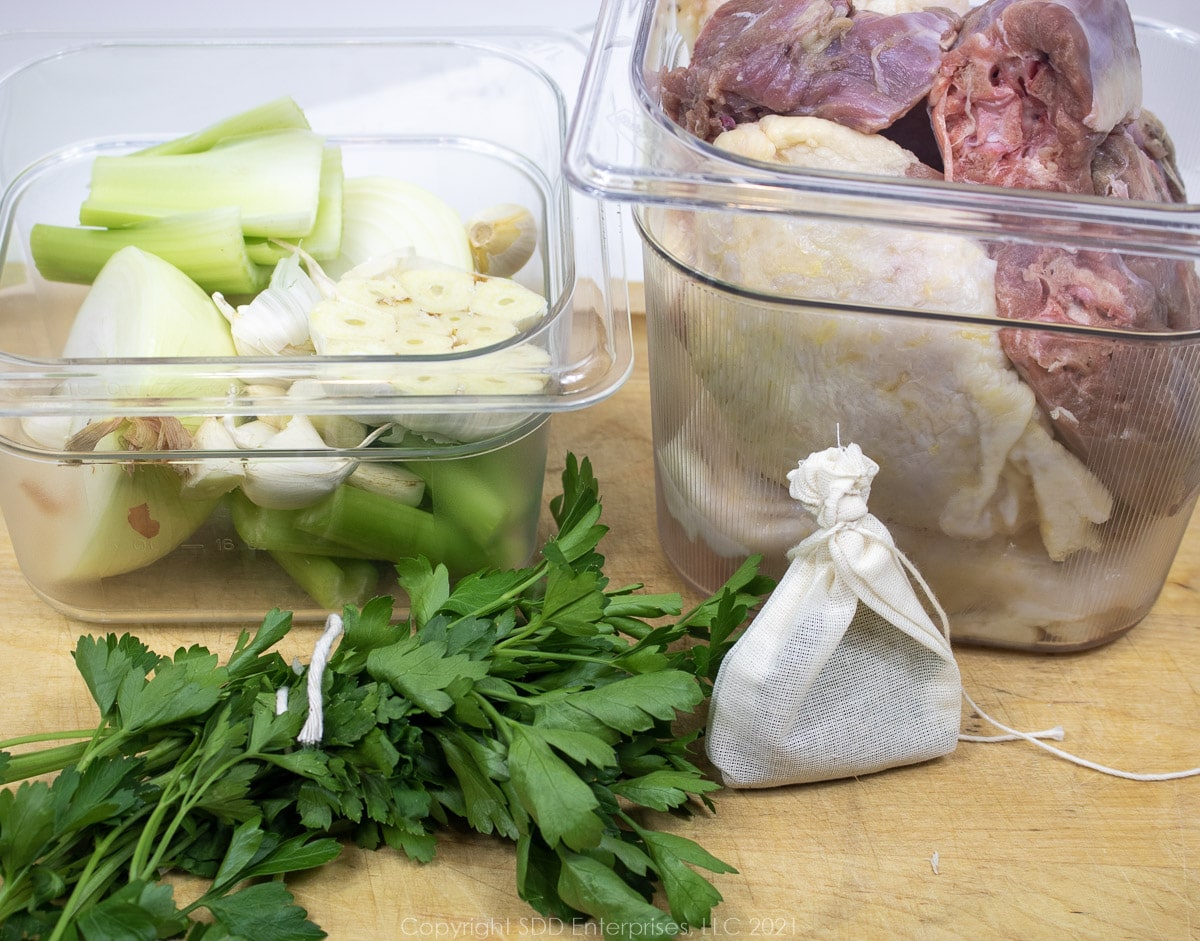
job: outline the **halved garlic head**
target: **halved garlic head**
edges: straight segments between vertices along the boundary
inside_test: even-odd
[[[509,277],[521,269],[531,258],[537,245],[537,224],[532,214],[525,207],[507,202],[485,210],[468,220],[467,234],[476,270],[483,274],[501,277]]]

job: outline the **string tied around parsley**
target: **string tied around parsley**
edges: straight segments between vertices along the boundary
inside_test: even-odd
[[[343,618],[332,612],[326,619],[324,631],[315,643],[306,681],[307,709],[307,718],[297,737],[297,743],[306,746],[315,746],[321,742],[324,730],[322,686],[324,674],[334,644],[343,632]],[[286,687],[277,692],[277,711],[287,711]],[[300,673],[298,664],[293,666]]]

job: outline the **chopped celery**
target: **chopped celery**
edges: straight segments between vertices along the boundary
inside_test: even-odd
[[[384,561],[394,562],[422,555],[431,561],[444,563],[453,574],[463,574],[489,564],[482,551],[449,522],[435,518],[432,513],[350,485],[342,485],[332,494],[298,513],[296,520],[297,527],[315,536],[338,543],[358,553]]]
[[[358,559],[340,559],[307,554],[272,551],[271,556],[298,585],[322,608],[328,611],[340,612],[346,604],[361,606],[368,600],[378,584],[379,573],[374,563]]]
[[[510,495],[498,489],[496,483],[506,478],[503,474],[498,477],[486,467],[479,467],[475,458],[412,462],[412,469],[424,479],[432,496],[434,515],[448,520],[468,534],[477,545],[487,546],[506,530],[514,511],[520,512],[520,507],[511,504]]]
[[[30,250],[37,269],[44,278],[56,281],[90,284],[112,255],[121,248],[132,245],[157,256],[178,268],[209,293],[254,294],[265,286],[269,272],[252,263],[245,250],[238,210],[233,206],[154,219],[115,229],[91,228],[37,224],[30,230]]]
[[[373,557],[331,540],[321,538],[298,527],[297,518],[304,510],[267,509],[256,505],[238,489],[229,495],[229,509],[235,530],[242,541],[252,548],[273,552],[361,558],[368,559]]]
[[[311,232],[298,240],[298,244],[312,258],[323,261],[337,257],[340,253],[343,228],[343,197],[344,177],[341,148],[328,144],[323,154],[319,200],[316,221]],[[246,251],[256,264],[270,266],[295,253],[286,245],[266,238],[246,238]]]
[[[316,223],[326,139],[310,130],[283,129],[222,141],[206,151],[189,154],[99,156],[93,160],[89,194],[80,209],[79,220],[84,225],[116,227],[147,219],[222,206],[238,207],[244,235],[295,240],[309,234]]]
[[[210,149],[222,139],[288,128],[310,129],[310,125],[300,106],[290,97],[284,96],[226,118],[204,129],[137,151],[141,155],[172,155],[196,153]]]
[[[409,462],[408,466],[426,481],[435,517],[465,534],[473,543],[483,549],[492,563],[501,566],[524,564],[528,547],[525,542],[527,526],[536,522],[540,506],[542,463],[526,450],[534,444],[532,440],[471,457]]]

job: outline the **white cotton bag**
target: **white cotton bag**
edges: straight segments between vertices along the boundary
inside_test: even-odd
[[[819,528],[789,552],[790,566],[765,604],[723,660],[712,693],[706,742],[707,754],[730,788],[770,787],[862,775],[943,756],[956,749],[961,721],[962,685],[942,613],[919,574],[897,548],[887,528],[867,510],[871,482],[880,468],[855,444],[814,453],[788,475],[791,495],[814,514]],[[917,593],[917,587],[943,625],[936,626]]]

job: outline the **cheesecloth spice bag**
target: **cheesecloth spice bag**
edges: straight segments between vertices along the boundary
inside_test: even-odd
[[[855,444],[814,453],[788,475],[791,495],[814,514],[819,528],[789,552],[790,565],[769,599],[723,660],[712,692],[706,746],[709,757],[730,787],[768,787],[860,775],[935,758],[955,750],[960,731],[962,684],[946,631],[935,626],[916,591],[920,590],[945,625],[944,616],[917,571],[896,547],[886,527],[867,511],[871,482],[880,468]]]

